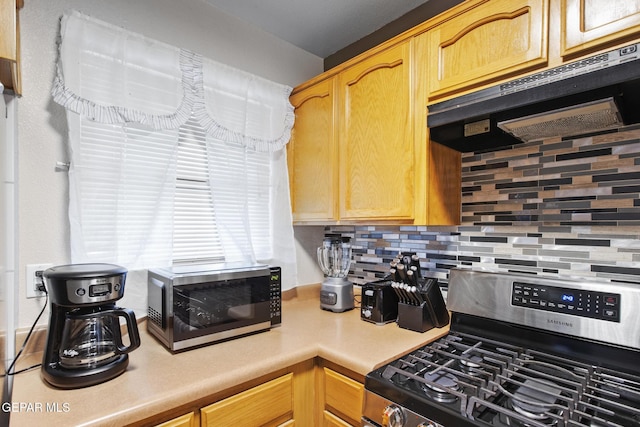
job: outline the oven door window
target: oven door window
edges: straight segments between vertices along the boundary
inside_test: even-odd
[[[264,322],[270,322],[269,285],[269,276],[256,277],[180,286],[174,287],[173,298],[173,323],[174,340],[178,341]]]

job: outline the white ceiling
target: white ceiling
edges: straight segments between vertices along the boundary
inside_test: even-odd
[[[311,53],[324,58],[355,42],[429,0],[205,0],[206,2],[228,14],[262,29]]]

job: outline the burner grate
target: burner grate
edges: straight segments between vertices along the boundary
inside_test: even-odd
[[[569,359],[457,332],[450,332],[447,336],[408,354],[384,367],[381,377],[402,389],[436,405],[443,405],[470,419],[476,420],[480,425],[538,427],[559,426],[600,426],[607,427],[640,425],[640,377],[590,365]]]

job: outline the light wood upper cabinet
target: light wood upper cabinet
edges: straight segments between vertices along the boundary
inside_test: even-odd
[[[481,2],[474,2],[470,8],[441,23],[429,31],[429,99],[435,99],[456,92],[472,88],[511,75],[543,67],[547,64],[548,0],[492,0]]]
[[[340,218],[350,220],[374,218],[378,219],[411,220],[414,215],[414,179],[415,173],[413,128],[411,118],[411,87],[410,83],[411,69],[409,43],[405,42],[371,57],[347,69],[339,75],[340,123],[340,179],[342,194],[340,198]]]
[[[561,56],[574,56],[584,54],[600,48],[636,38],[640,35],[640,0],[561,0],[562,25],[561,44]]]
[[[287,155],[290,181],[293,221],[330,221],[335,220],[337,212],[338,165],[337,148],[337,132],[335,123],[337,111],[335,87],[338,78],[334,77],[323,81],[291,96],[290,100],[295,109],[296,120],[291,139],[287,146]]]
[[[329,224],[362,222],[428,225],[458,225],[460,218],[460,153],[429,142],[426,124],[427,74],[426,33],[399,43],[374,50],[357,62],[321,76],[295,89],[290,99],[296,110],[296,120],[291,140],[287,149],[294,223],[299,224]]]
[[[8,89],[13,90],[16,94],[20,95],[22,91],[20,77],[20,50],[19,27],[19,16],[18,11],[23,5],[23,0],[0,0],[0,82]]]

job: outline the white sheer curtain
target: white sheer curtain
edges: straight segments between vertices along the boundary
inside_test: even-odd
[[[216,62],[189,51],[161,43],[72,11],[62,17],[60,55],[57,75],[52,92],[55,101],[66,108],[71,151],[69,215],[70,219],[72,262],[112,262],[134,269],[171,265],[175,215],[176,161],[182,129],[188,125],[198,127],[205,133],[212,211],[226,261],[263,262],[281,266],[284,289],[296,286],[295,250],[290,208],[285,146],[289,139],[294,118],[293,109],[288,100],[291,88]],[[260,215],[262,205],[267,207],[268,215]]]

